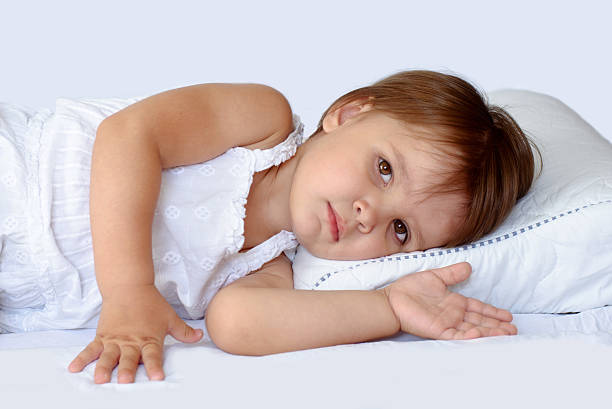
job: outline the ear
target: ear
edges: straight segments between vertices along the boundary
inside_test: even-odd
[[[323,130],[327,133],[332,131],[347,122],[361,114],[371,110],[374,107],[369,98],[363,98],[352,102],[351,102],[341,107],[328,112],[324,119],[322,124]]]

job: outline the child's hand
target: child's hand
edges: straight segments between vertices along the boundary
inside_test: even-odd
[[[511,313],[505,310],[499,309],[472,298],[468,298],[448,290],[447,286],[456,284],[467,279],[471,272],[471,267],[469,263],[464,262],[441,268],[407,275],[397,280],[382,290],[387,296],[391,306],[400,323],[402,331],[425,338],[442,339],[467,339],[490,336],[503,335],[513,335],[517,333],[516,327],[509,322],[513,320]]]
[[[181,320],[172,308],[153,285],[138,286],[113,289],[112,296],[104,299],[95,339],[71,362],[68,368],[71,372],[79,372],[91,362],[98,359],[94,374],[94,383],[109,383],[113,368],[118,365],[118,383],[130,383],[134,381],[135,373],[140,362],[144,363],[149,380],[164,380],[162,364],[164,337],[168,333],[181,342],[198,342],[203,334],[201,330],[196,331]]]

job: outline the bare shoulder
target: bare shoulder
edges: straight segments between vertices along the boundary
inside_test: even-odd
[[[258,84],[253,84],[258,86],[259,90],[257,91],[264,98],[260,98],[263,103],[268,104],[268,107],[263,107],[264,111],[270,113],[271,129],[276,131],[270,133],[270,136],[262,140],[243,146],[250,149],[267,149],[275,146],[286,139],[289,134],[294,130],[293,121],[293,113],[289,101],[281,92],[274,88],[266,85]]]
[[[206,83],[169,90],[149,97],[129,106],[105,119],[101,128],[106,128],[119,135],[133,135],[154,140],[158,147],[163,169],[167,168],[203,162],[221,154],[230,148],[240,146],[255,149],[264,149],[274,146],[286,138],[293,129],[292,112],[289,102],[281,92],[267,85],[250,83]]]

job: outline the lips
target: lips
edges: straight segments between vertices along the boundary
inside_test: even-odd
[[[334,241],[338,241],[341,233],[341,223],[339,223],[339,217],[332,207],[330,203],[328,203],[328,218],[330,226],[330,230],[332,237]]]

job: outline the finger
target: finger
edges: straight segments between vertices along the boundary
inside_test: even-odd
[[[502,321],[498,327],[493,326],[475,325],[475,327],[479,328],[483,334],[483,336],[511,335],[517,335],[517,330],[515,326],[511,324]]]
[[[503,322],[500,327],[493,328],[480,326],[475,326],[480,332],[482,337],[501,336],[516,335],[516,328],[511,324]]]
[[[456,339],[455,336],[456,336],[458,332],[462,332],[464,331],[460,331],[455,328],[448,328],[442,332],[438,338],[438,339],[445,340],[449,340]]]
[[[464,321],[476,325],[474,326],[479,326],[487,328],[499,328],[501,324],[501,321],[494,318],[487,317],[475,312],[466,312],[464,316]]]
[[[508,335],[506,331],[504,329],[500,328],[491,328],[479,327],[481,328],[482,336],[484,337],[503,336]]]
[[[479,300],[472,298],[468,298],[466,311],[479,313],[480,314],[503,321],[511,322],[513,318],[512,315],[509,311],[502,309],[497,308],[489,304],[487,304]]]
[[[84,367],[98,358],[102,352],[104,348],[102,342],[97,338],[96,338],[83,349],[73,360],[68,366],[68,370],[73,373],[82,371]]]
[[[464,340],[477,338],[482,336],[481,330],[477,327],[472,326],[472,327],[465,330],[456,328],[448,328],[440,335],[439,339],[446,340]]]
[[[133,345],[124,345],[120,347],[121,356],[120,356],[117,374],[117,379],[118,383],[130,383],[134,382],[135,375],[140,359],[140,349]]]
[[[484,334],[487,332],[487,329],[482,327],[474,326],[474,327],[466,331],[464,331],[460,338],[456,338],[465,340],[479,338],[485,336]]]
[[[516,334],[516,327],[508,323],[502,323],[501,327],[493,328],[478,326],[468,322],[463,322],[456,327],[458,328],[449,328],[442,333],[439,339],[452,340],[466,340],[484,337],[511,335]]]
[[[115,344],[111,343],[104,344],[104,350],[100,356],[95,368],[94,375],[94,382],[97,384],[109,382],[111,377],[111,374],[119,359],[120,353],[119,347]]]
[[[499,329],[504,332],[496,335],[515,335],[517,331],[516,327],[512,324],[507,322],[498,320],[493,318],[483,316],[477,313],[470,312],[466,312],[464,316],[464,322],[456,327],[464,330],[469,329],[469,326],[487,329],[487,333],[489,332],[488,330]]]
[[[145,369],[150,380],[164,380],[164,374],[162,366],[162,346],[153,342],[145,344],[142,348],[142,361],[145,367]]]
[[[457,329],[461,331],[466,332],[471,329],[475,327],[475,325],[471,323],[467,322],[461,322],[457,327]]]
[[[454,285],[467,279],[471,273],[471,265],[467,262],[463,262],[440,268],[430,270],[437,276],[448,286]]]
[[[201,329],[195,330],[187,324],[177,316],[169,328],[168,331],[173,337],[179,341],[187,343],[193,343],[198,341],[203,337],[203,332]]]
[[[507,335],[517,335],[518,331],[516,326],[510,323],[504,322],[501,323],[500,328],[501,328],[507,332]]]

